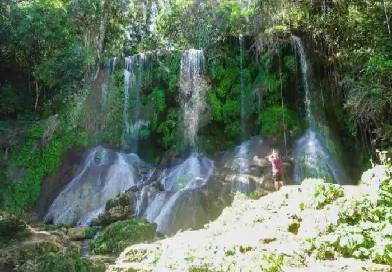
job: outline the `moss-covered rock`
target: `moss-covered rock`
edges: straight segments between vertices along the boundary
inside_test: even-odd
[[[98,217],[97,219],[92,222],[92,225],[107,226],[115,222],[124,220],[132,218],[132,205],[134,196],[131,191],[130,193],[121,194],[115,198],[111,199],[112,200],[107,201],[105,208],[105,212]]]
[[[107,211],[114,207],[121,206],[125,207],[127,206],[131,206],[131,198],[126,194],[121,194],[115,198],[111,199],[112,200],[107,201],[105,208],[106,212]]]
[[[107,227],[100,233],[98,235],[91,245],[91,249],[93,253],[98,254],[119,253],[127,247],[133,244],[150,241],[154,238],[156,230],[156,225],[140,219],[132,219],[128,220],[116,222],[112,224]]]

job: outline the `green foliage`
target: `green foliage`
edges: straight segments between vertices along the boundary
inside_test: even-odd
[[[321,183],[316,186],[313,196],[313,199],[314,205],[317,209],[321,209],[325,207],[326,205],[330,204],[340,197],[342,197],[344,193],[343,189],[340,185],[328,183]]]
[[[296,215],[292,216],[291,217],[291,222],[288,227],[288,231],[296,235],[297,234],[298,234],[299,229],[301,225],[302,220],[303,219]]]
[[[138,243],[151,241],[155,237],[156,225],[140,219],[132,219],[130,220],[120,221],[112,224],[107,227],[101,232],[98,235],[95,239],[91,244],[91,249],[93,253],[98,254],[116,253],[117,254],[124,250],[128,246]]]
[[[273,253],[264,253],[261,257],[262,262],[261,266],[261,270],[264,272],[280,272],[282,267],[284,263],[284,257],[280,255],[277,255]]]
[[[339,254],[346,257],[351,257],[363,259],[370,259],[374,262],[378,263],[392,265],[392,238],[390,234],[390,225],[392,221],[391,189],[392,179],[390,164],[387,168],[387,178],[381,183],[377,199],[366,198],[362,201],[349,201],[339,214],[338,223],[330,226],[325,234],[320,237],[310,241],[311,246],[310,251],[315,251],[318,259],[330,259],[334,258]]]
[[[32,124],[29,135],[25,142],[16,149],[12,154],[11,163],[16,166],[24,169],[25,173],[21,180],[16,181],[8,188],[3,188],[0,192],[4,196],[6,208],[14,212],[20,212],[32,208],[40,193],[41,183],[44,177],[52,173],[60,166],[61,160],[64,153],[70,148],[76,146],[85,146],[87,142],[86,135],[76,131],[63,120],[55,134],[47,143],[43,136],[44,132],[44,126],[39,122]]]
[[[249,193],[248,197],[251,199],[256,200],[261,198],[262,197],[267,195],[268,193],[268,192],[261,189],[259,189],[254,191],[250,193]]]
[[[68,252],[62,253],[48,253],[40,257],[32,263],[27,263],[16,269],[16,271],[21,272],[23,271],[40,272],[54,271],[59,272],[105,272],[105,264],[101,263],[94,262],[86,258],[80,256],[80,254],[72,251]]]
[[[261,132],[262,135],[266,135],[283,136],[284,133],[287,133],[287,135],[294,136],[298,134],[300,130],[300,126],[298,118],[294,112],[284,107],[283,108],[278,106],[274,106],[268,108],[263,111],[260,122],[262,127]]]
[[[91,227],[87,228],[84,235],[85,235],[85,239],[93,239],[97,234],[99,230],[99,228],[97,227]]]

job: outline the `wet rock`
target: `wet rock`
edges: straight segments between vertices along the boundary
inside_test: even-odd
[[[130,190],[126,193],[121,194],[118,196],[108,201],[107,202],[105,208],[105,212],[99,215],[98,218],[92,221],[91,225],[106,226],[118,221],[129,219],[133,216],[133,206],[136,200],[135,192]]]

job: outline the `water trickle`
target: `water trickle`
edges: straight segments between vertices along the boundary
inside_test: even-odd
[[[298,55],[300,62],[305,96],[304,99],[306,118],[309,128],[305,134],[296,142],[294,153],[295,160],[294,175],[295,182],[300,183],[303,179],[308,177],[323,178],[330,182],[335,182],[341,184],[347,183],[347,177],[345,172],[339,161],[336,157],[339,147],[338,143],[334,141],[334,138],[327,124],[324,114],[321,109],[319,94],[315,93],[312,80],[311,68],[302,40],[298,37],[292,35],[291,40],[296,53]]]
[[[199,128],[201,115],[205,108],[205,99],[206,85],[203,77],[204,71],[204,54],[202,50],[190,49],[184,53],[181,60],[180,77],[180,103],[182,111],[183,125],[183,141],[182,145],[184,149],[190,148],[194,150],[197,149],[197,133]]]

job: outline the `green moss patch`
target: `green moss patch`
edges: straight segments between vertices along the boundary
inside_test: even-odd
[[[104,254],[113,253],[117,254],[124,250],[128,246],[133,244],[152,241],[155,235],[156,231],[156,225],[140,219],[129,219],[131,220],[119,221],[114,223],[105,228],[101,233],[99,233],[95,240],[92,242],[91,247],[92,252],[96,254]]]

